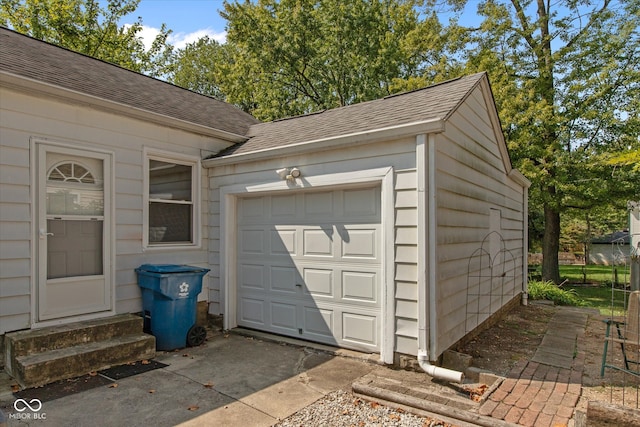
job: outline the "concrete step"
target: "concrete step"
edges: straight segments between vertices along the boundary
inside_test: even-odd
[[[105,340],[115,337],[140,333],[143,328],[143,318],[132,314],[124,314],[110,317],[38,329],[34,329],[9,333],[5,337],[5,343],[7,363],[13,358],[41,352],[55,350],[72,346]]]
[[[94,341],[63,348],[20,356],[14,359],[13,370],[11,374],[24,389],[43,385],[60,380],[84,375],[90,372],[100,370],[134,361],[155,358],[155,337],[140,332],[138,333],[114,337],[100,341]]]
[[[155,337],[143,333],[143,318],[132,314],[126,314],[104,318],[43,328],[9,333],[5,335],[5,371],[11,376],[24,388],[39,386],[63,379],[71,378],[116,365],[155,357]]]

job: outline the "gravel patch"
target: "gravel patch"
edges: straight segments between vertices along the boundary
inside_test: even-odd
[[[275,425],[281,427],[370,427],[451,427],[451,424],[425,417],[416,416],[400,409],[395,409],[373,402],[369,402],[342,390],[338,390],[328,394],[322,398]]]

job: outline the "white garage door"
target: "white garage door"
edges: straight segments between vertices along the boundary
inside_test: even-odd
[[[379,351],[381,322],[381,235],[380,188],[376,187],[321,192],[311,191],[238,199],[238,252],[237,259],[238,325],[363,351]]]

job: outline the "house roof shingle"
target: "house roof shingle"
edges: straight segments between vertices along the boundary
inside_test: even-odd
[[[126,69],[21,34],[0,26],[0,71],[103,99],[145,111],[181,120],[190,123],[238,135],[246,135],[250,125],[259,122],[255,118],[232,105]]]
[[[214,157],[220,157],[243,154],[349,134],[369,131],[434,119],[446,120],[449,116],[486,74],[478,73],[441,83],[422,89],[390,96],[380,99],[271,122],[254,124],[250,128],[248,135],[250,139],[226,149]]]

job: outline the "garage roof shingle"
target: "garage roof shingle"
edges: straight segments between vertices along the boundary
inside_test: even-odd
[[[434,119],[446,120],[450,115],[485,76],[484,72],[444,82],[418,90],[390,96],[380,99],[319,112],[265,123],[251,125],[248,135],[250,139],[245,142],[239,143],[219,153],[216,157],[243,154],[350,134],[369,131]]]

